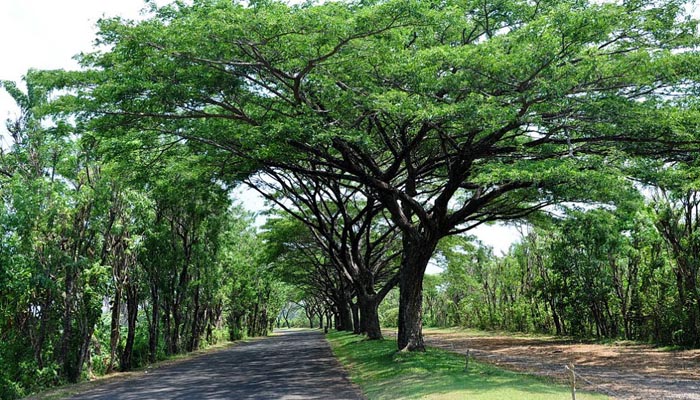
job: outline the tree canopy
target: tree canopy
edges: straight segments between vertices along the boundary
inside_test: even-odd
[[[423,274],[441,239],[491,221],[517,219],[560,202],[610,202],[636,163],[648,158],[663,163],[693,163],[698,154],[698,22],[688,16],[683,1],[634,0],[611,3],[580,0],[523,1],[519,0],[437,1],[401,0],[288,4],[272,1],[246,3],[221,0],[202,0],[154,8],[150,17],[140,22],[118,19],[102,19],[97,43],[104,49],[80,56],[84,71],[48,76],[54,87],[70,89],[70,94],[52,104],[53,111],[77,112],[89,119],[89,127],[107,137],[117,137],[135,147],[161,145],[169,140],[181,140],[197,151],[205,164],[218,166],[216,177],[230,183],[263,166],[360,185],[365,193],[384,207],[403,236],[398,346],[402,349],[422,350],[421,305]]]

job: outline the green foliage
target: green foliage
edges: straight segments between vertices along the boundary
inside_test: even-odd
[[[251,336],[266,334],[271,323],[267,312],[276,315],[281,296],[275,278],[265,272],[254,251],[260,247],[251,217],[239,208],[231,208],[227,190],[218,182],[213,182],[209,169],[185,146],[176,146],[161,154],[157,167],[144,172],[124,158],[104,158],[113,142],[96,140],[80,118],[72,125],[53,114],[50,124],[41,122],[40,109],[47,105],[44,74],[31,72],[27,76],[27,94],[8,81],[1,84],[16,99],[23,113],[18,120],[8,122],[13,146],[0,152],[0,276],[0,359],[4,368],[0,374],[1,398],[14,399],[48,387],[122,369],[135,368],[176,353],[193,350],[223,339],[228,304],[239,303],[243,308],[261,310],[246,321]]]
[[[698,120],[698,22],[685,16],[683,1],[636,1],[617,3],[589,1],[386,1],[289,5],[274,1],[244,3],[225,0],[199,0],[156,7],[140,22],[107,17],[99,22],[98,51],[80,56],[83,71],[29,71],[26,94],[10,81],[0,83],[19,105],[23,115],[7,124],[13,145],[0,153],[0,360],[9,365],[0,375],[14,397],[43,386],[75,381],[95,371],[130,368],[158,357],[194,350],[226,330],[231,338],[266,334],[288,297],[278,280],[306,283],[303,303],[310,319],[328,308],[329,297],[348,294],[328,255],[288,220],[273,221],[265,240],[257,235],[252,216],[230,206],[229,187],[263,166],[354,182],[386,209],[386,220],[404,233],[404,274],[422,274],[435,247],[447,271],[440,277],[407,276],[416,290],[425,284],[425,322],[600,336],[650,337],[665,342],[697,344],[700,330],[696,174]],[[550,205],[585,201],[610,208],[568,212],[569,217],[538,228],[506,257],[494,257],[489,250],[450,237],[485,222],[521,218]],[[653,183],[671,195],[649,212],[631,194],[627,173]],[[381,316],[391,322],[397,313],[391,296]],[[322,285],[307,272],[312,268],[327,278]],[[99,320],[110,307],[109,328]]]
[[[564,334],[578,337],[621,338],[656,342],[662,344],[691,345],[697,341],[693,322],[697,315],[689,300],[694,294],[700,282],[690,283],[682,277],[683,265],[695,265],[685,259],[687,250],[679,243],[690,243],[691,234],[681,234],[685,226],[687,212],[693,213],[695,203],[685,203],[689,208],[681,206],[683,198],[687,200],[695,197],[678,197],[678,204],[670,200],[674,197],[667,192],[666,200],[644,201],[637,196],[629,197],[614,209],[596,208],[586,210],[570,209],[563,219],[535,218],[536,224],[506,255],[498,257],[478,243],[462,237],[449,238],[441,244],[438,260],[445,270],[426,290],[427,294],[424,303],[428,316],[437,315],[441,317],[424,319],[428,325],[441,326],[457,325],[487,329]],[[681,229],[672,234],[673,227]]]

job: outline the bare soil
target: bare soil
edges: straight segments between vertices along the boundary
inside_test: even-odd
[[[468,350],[475,359],[510,369],[547,377],[559,381],[567,381],[565,365],[573,364],[577,375],[577,388],[604,393],[615,399],[683,399],[700,400],[700,350],[666,351],[648,345],[623,342],[612,344],[583,343],[551,337],[524,337],[455,330],[436,330],[426,329],[424,333],[426,344],[465,354]]]

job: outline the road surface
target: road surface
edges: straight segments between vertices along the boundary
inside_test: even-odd
[[[168,366],[153,370],[141,377],[107,384],[70,398],[74,400],[91,400],[196,399],[282,399],[286,400],[307,399],[358,400],[365,399],[356,387],[350,383],[344,371],[332,354],[329,346],[319,331],[287,331],[275,336],[247,343],[242,343],[225,350],[200,356]]]

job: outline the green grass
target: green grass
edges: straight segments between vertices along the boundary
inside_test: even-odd
[[[565,386],[548,382],[541,378],[503,370],[487,364],[470,361],[468,371],[464,372],[465,356],[437,349],[430,348],[424,353],[396,353],[396,342],[392,340],[368,341],[359,336],[343,332],[334,332],[326,335],[336,356],[349,372],[352,381],[360,386],[368,399],[418,399],[502,400],[507,399],[530,400],[559,400],[571,398],[570,389]],[[577,400],[608,399],[606,396],[578,391]]]

